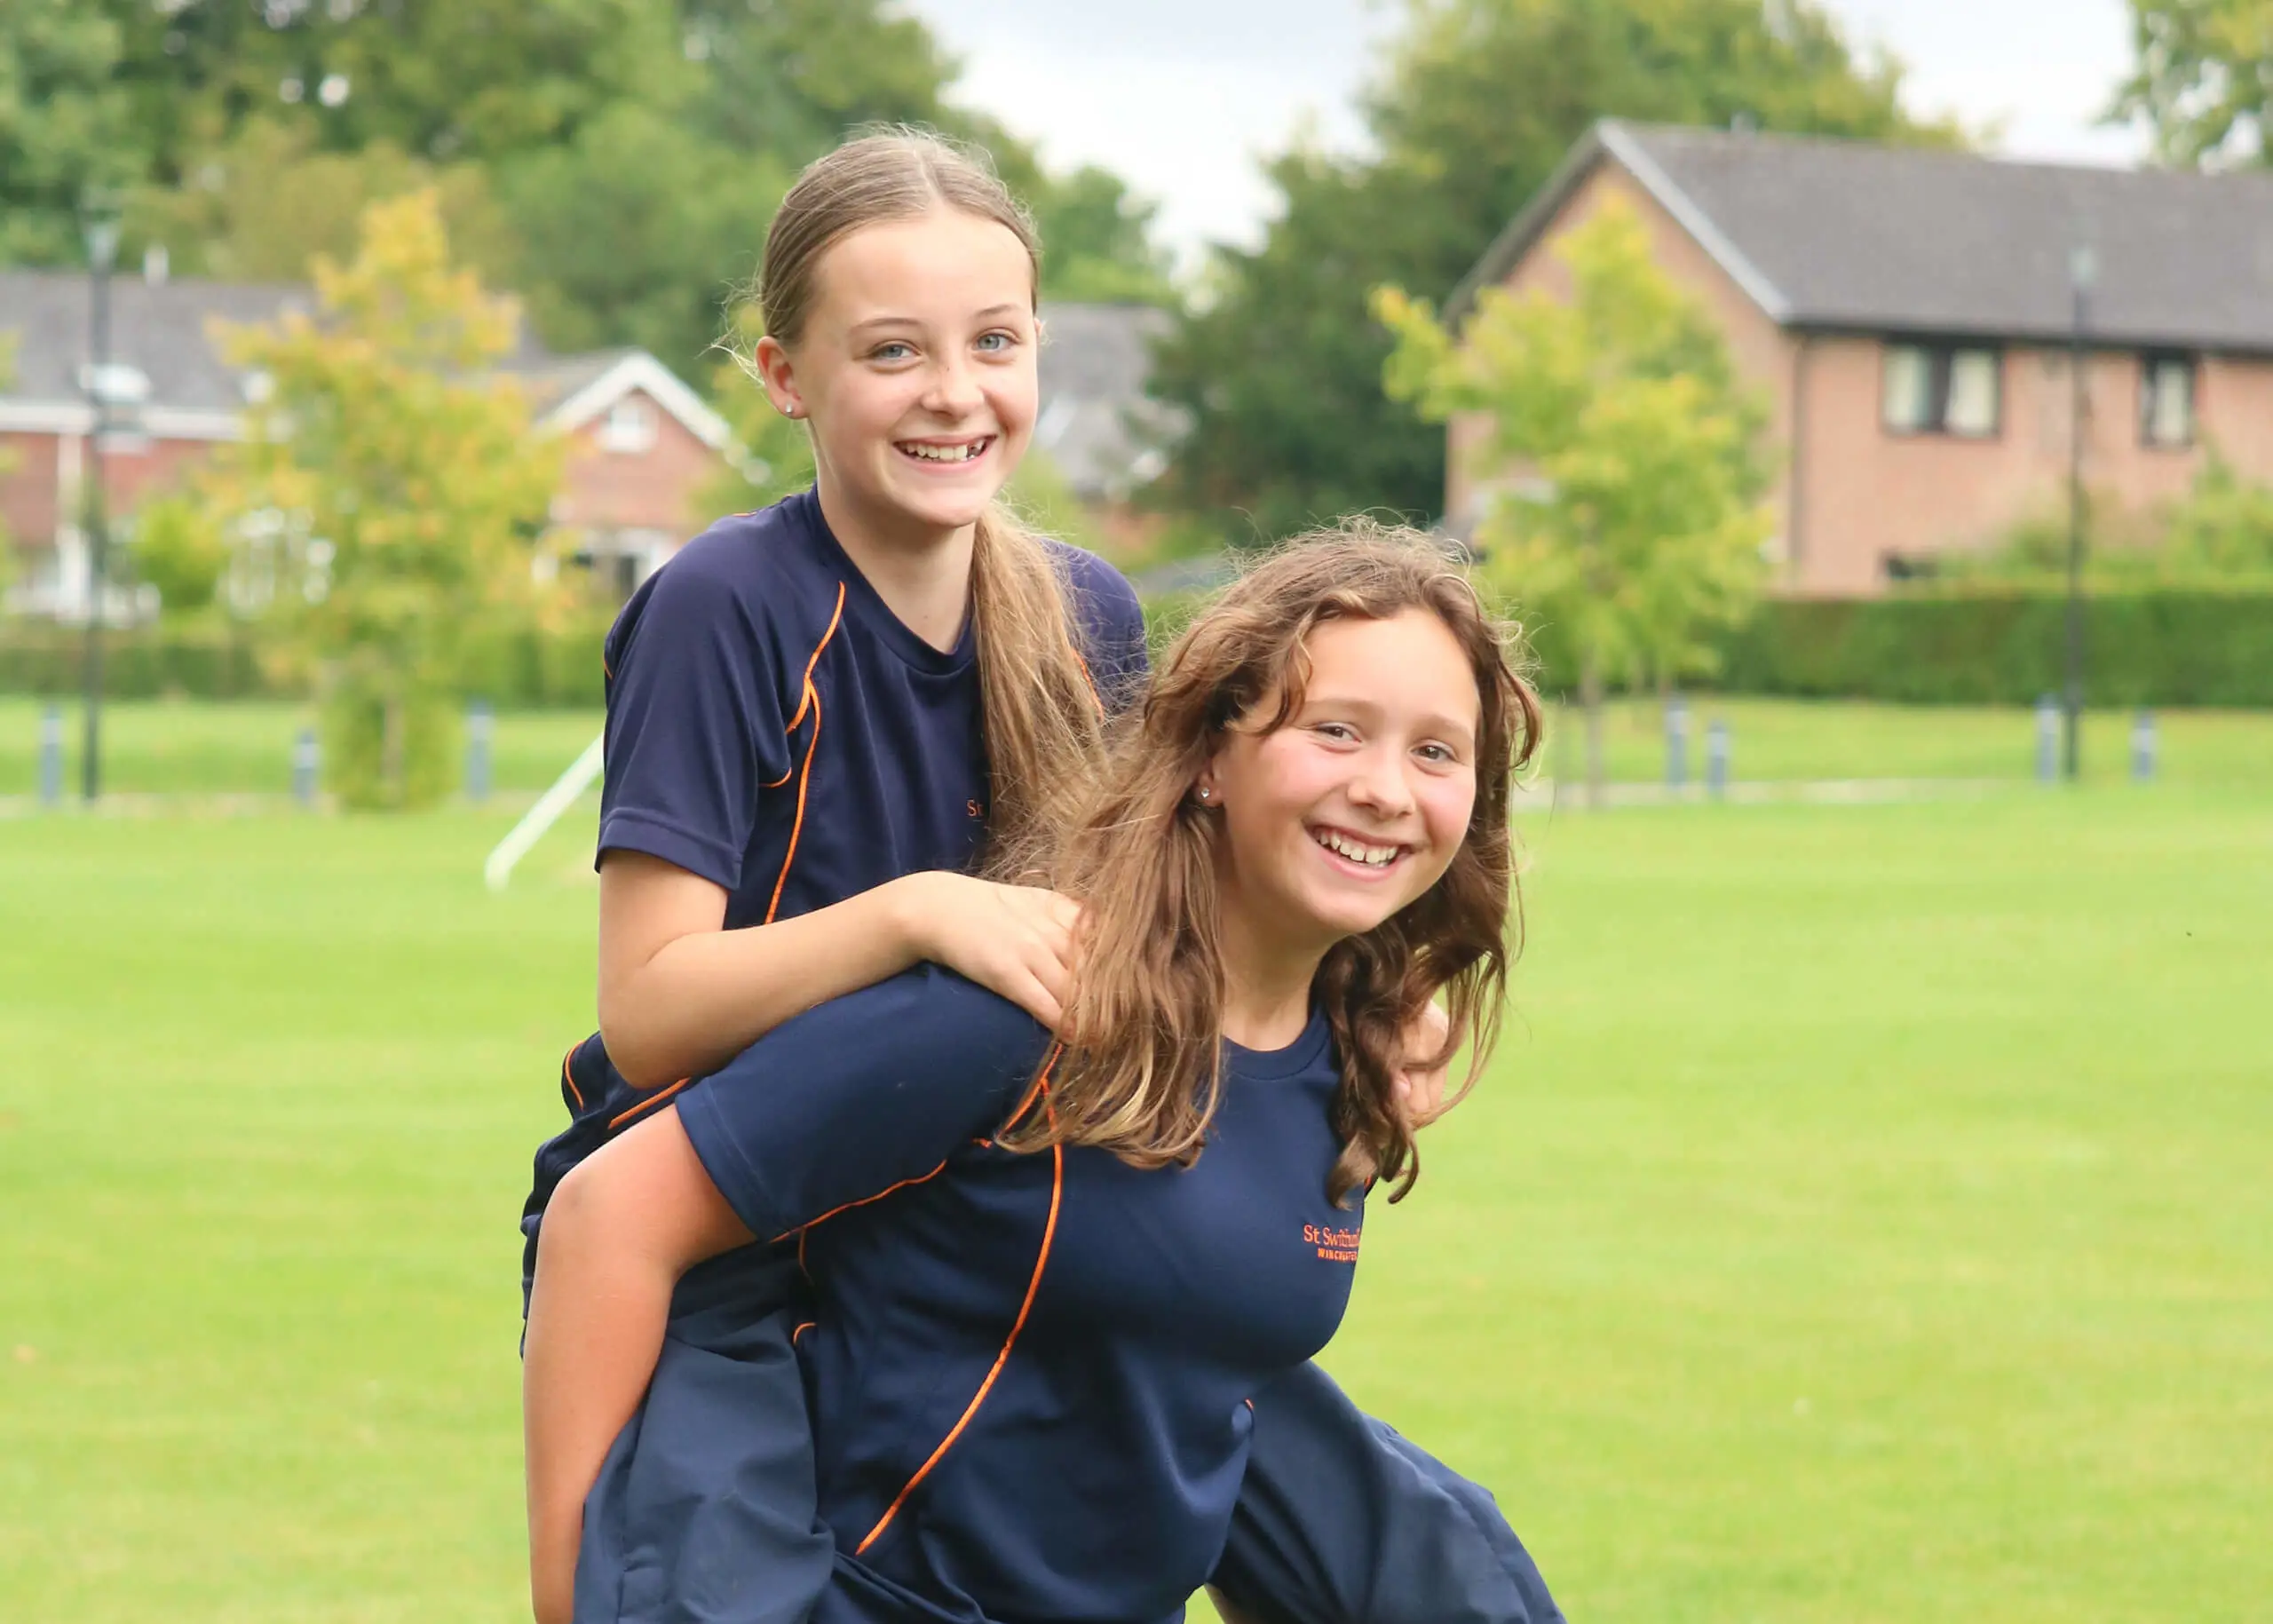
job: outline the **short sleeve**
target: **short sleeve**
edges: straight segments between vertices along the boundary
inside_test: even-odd
[[[1144,614],[1134,588],[1117,568],[1094,554],[1069,546],[1060,549],[1071,599],[1082,634],[1083,655],[1101,701],[1110,711],[1117,712],[1141,697],[1149,672]]]
[[[788,775],[788,747],[774,673],[748,600],[695,557],[684,554],[656,573],[628,606],[611,637],[599,852],[622,849],[646,852],[732,891],[738,886],[763,788]]]
[[[1048,1033],[1017,1007],[946,970],[928,964],[821,1005],[777,1027],[720,1070],[682,1092],[677,1105],[682,1125],[722,1196],[756,1235],[767,1240],[794,1232],[828,1214],[935,1171],[956,1151],[996,1131],[1029,1086],[1048,1044]]]

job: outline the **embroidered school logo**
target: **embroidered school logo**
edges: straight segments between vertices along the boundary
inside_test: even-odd
[[[1313,1247],[1319,1258],[1331,1262],[1355,1264],[1358,1260],[1362,1233],[1358,1229],[1328,1227],[1313,1224],[1303,1224],[1303,1232],[1304,1242]]]

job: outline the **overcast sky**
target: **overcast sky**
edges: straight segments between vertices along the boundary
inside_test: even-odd
[[[1158,203],[1166,237],[1186,253],[1210,240],[1254,241],[1271,202],[1255,159],[1281,147],[1306,118],[1335,145],[1355,145],[1361,132],[1350,104],[1396,10],[1375,0],[1146,0],[1131,6],[1095,0],[906,0],[965,64],[960,93],[1037,143],[1052,163],[1103,162]],[[1954,111],[1972,124],[2002,123],[2002,150],[2023,156],[2119,163],[2137,159],[2144,143],[2135,133],[2093,127],[2130,59],[2126,0],[1823,0],[1858,43],[1882,42],[1910,66],[1909,99],[1919,112]]]

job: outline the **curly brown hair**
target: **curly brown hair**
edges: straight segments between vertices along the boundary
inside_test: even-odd
[[[1328,1183],[1332,1200],[1384,1179],[1400,1200],[1419,1176],[1414,1130],[1395,1094],[1406,1028],[1431,997],[1445,994],[1452,1028],[1444,1060],[1464,1041],[1470,1058],[1455,1098],[1471,1088],[1496,1039],[1509,961],[1519,948],[1520,918],[1509,815],[1515,776],[1537,749],[1542,721],[1538,698],[1517,669],[1518,632],[1489,613],[1463,570],[1436,537],[1358,519],[1296,538],[1261,559],[1196,617],[1164,660],[1143,703],[1120,732],[1085,811],[1067,828],[997,858],[996,876],[1052,883],[1084,904],[1081,968],[1059,1030],[1065,1047],[1049,1078],[1049,1110],[1015,1121],[1001,1142],[1021,1151],[1063,1144],[1106,1147],[1136,1167],[1189,1163],[1199,1156],[1220,1098],[1224,986],[1214,867],[1220,822],[1190,795],[1194,780],[1234,724],[1270,731],[1284,725],[1300,704],[1309,669],[1304,638],[1319,623],[1339,619],[1383,620],[1415,608],[1437,616],[1466,654],[1479,698],[1476,799],[1467,832],[1446,872],[1429,891],[1377,927],[1339,942],[1325,956],[1313,987],[1332,1026],[1343,1075],[1334,1113],[1345,1146]]]

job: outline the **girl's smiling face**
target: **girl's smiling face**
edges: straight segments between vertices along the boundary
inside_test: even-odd
[[[1299,702],[1282,725],[1265,733],[1235,723],[1199,780],[1224,821],[1217,863],[1223,909],[1242,918],[1241,938],[1296,955],[1320,953],[1340,939],[1372,930],[1419,898],[1442,877],[1466,836],[1476,798],[1480,701],[1477,678],[1458,641],[1435,614],[1410,608],[1386,620],[1340,619],[1320,623],[1303,640],[1308,669]]]
[[[1033,262],[1018,236],[1001,224],[943,207],[922,216],[861,226],[831,246],[815,266],[815,297],[793,351],[769,336],[757,346],[759,368],[775,407],[812,422],[819,479],[833,506],[873,532],[892,535],[949,534],[974,523],[1015,469],[1030,440],[1039,400]]]

